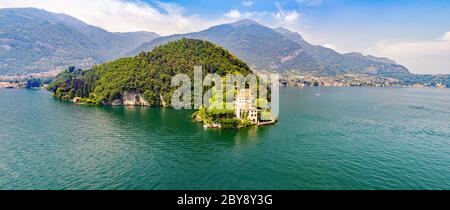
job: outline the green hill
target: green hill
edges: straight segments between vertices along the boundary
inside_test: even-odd
[[[49,87],[57,99],[70,100],[76,98],[82,102],[93,104],[114,105],[135,105],[162,106],[170,104],[170,99],[175,89],[170,86],[172,76],[181,73],[188,74],[193,81],[194,66],[201,65],[203,68],[203,74],[210,73],[216,73],[223,76],[229,73],[240,73],[244,75],[251,73],[250,69],[247,64],[238,59],[223,48],[206,41],[190,39],[181,39],[155,48],[153,51],[140,54],[132,58],[124,58],[111,62],[96,66],[89,70],[77,70],[71,68],[60,74]]]

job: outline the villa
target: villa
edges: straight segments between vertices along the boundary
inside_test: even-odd
[[[253,125],[261,126],[275,124],[277,120],[275,116],[271,112],[270,107],[268,101],[263,98],[257,99],[250,89],[241,89],[238,93],[234,98],[233,104],[234,110],[228,112],[228,108],[226,112],[222,112],[215,109],[208,110],[210,109],[203,107],[193,114],[192,117],[198,122],[203,123],[203,127],[208,128],[240,128],[247,127]]]
[[[254,105],[256,104],[256,100],[251,93],[251,89],[244,89],[240,91],[236,97],[235,104],[235,112],[236,118],[242,119],[246,118],[250,120],[252,124],[258,124],[259,122],[258,115],[258,111],[259,111]]]

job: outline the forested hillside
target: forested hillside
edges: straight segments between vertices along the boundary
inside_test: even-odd
[[[223,76],[227,74],[235,74],[239,73],[245,75],[251,73],[251,71],[247,64],[241,61],[225,49],[206,41],[187,39],[182,39],[158,47],[150,52],[142,53],[132,58],[124,58],[111,62],[96,66],[89,70],[77,70],[73,68],[67,70],[58,76],[49,87],[57,99],[70,100],[76,97],[80,97],[84,103],[110,105],[118,101],[124,102],[124,95],[127,93],[134,93],[137,97],[141,97],[151,106],[158,106],[170,104],[170,100],[175,88],[171,87],[171,80],[173,76],[179,73],[183,73],[188,75],[193,79],[194,66],[202,65],[204,73],[216,73]]]

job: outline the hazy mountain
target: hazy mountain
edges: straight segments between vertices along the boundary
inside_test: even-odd
[[[185,34],[178,34],[165,37],[160,37],[155,39],[150,42],[142,44],[141,46],[129,53],[129,55],[134,55],[144,51],[150,51],[155,47],[166,43],[170,41],[179,39],[184,37],[187,38],[207,40],[224,47],[237,56],[249,64],[253,69],[283,69],[290,66],[298,67],[301,70],[312,70],[319,71],[318,66],[320,65],[316,61],[306,54],[300,46],[291,40],[285,37],[281,34],[271,29],[250,20],[243,20],[230,24],[226,24],[215,26],[203,31]],[[299,62],[304,65],[298,65]]]
[[[142,43],[150,41],[159,35],[149,32],[115,33],[111,33],[100,28],[89,25],[68,15],[52,13],[42,10],[31,8],[22,8],[20,9],[0,9],[0,74],[22,74],[47,71],[63,68],[72,65],[83,68],[96,64],[120,57],[125,53],[137,47]]]
[[[0,9],[0,74],[22,74],[47,71],[64,68],[71,65],[83,68],[127,55],[135,55],[142,51],[150,51],[155,47],[183,37],[206,40],[224,47],[257,70],[292,71],[307,72],[324,75],[331,75],[339,73],[361,73],[391,75],[402,75],[410,73],[406,68],[386,58],[379,58],[372,56],[365,56],[359,53],[341,54],[331,49],[310,44],[297,33],[281,28],[272,29],[250,20],[244,20],[229,24],[218,25],[203,31],[157,38],[157,34],[149,32],[111,33],[100,28],[89,25],[68,15],[51,13],[46,11],[32,8],[24,8],[22,9]]]
[[[341,54],[331,49],[317,45],[313,45],[304,40],[301,35],[284,28],[276,28],[274,30],[300,45],[305,50],[307,54],[311,56],[321,64],[325,66],[329,71],[374,74],[379,74],[391,76],[406,75],[410,72],[403,66],[399,65],[394,61],[387,58],[381,58],[369,55],[365,56],[360,53],[355,53]]]
[[[409,71],[404,67],[386,58],[377,58],[373,56],[365,56],[356,53],[348,54],[341,54],[331,49],[310,44],[304,40],[302,36],[296,33],[283,28],[272,29],[257,23],[251,20],[242,20],[234,23],[221,25],[212,27],[203,31],[185,34],[180,34],[157,38],[147,43],[143,44],[129,53],[127,55],[135,55],[143,51],[150,51],[157,46],[164,44],[170,41],[179,39],[183,37],[198,39],[207,40],[224,47],[244,61],[248,63],[251,67],[258,70],[295,71],[306,72],[323,75],[332,75],[342,73],[361,73],[393,76],[400,75],[409,74]]]

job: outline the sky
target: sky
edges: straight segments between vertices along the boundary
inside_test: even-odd
[[[331,48],[341,53],[360,52],[364,54],[390,58],[405,66],[413,73],[445,73],[450,74],[450,1],[446,0],[0,0],[0,8],[23,7],[35,7],[58,13],[65,13],[92,25],[98,26],[112,32],[151,31],[163,35],[199,31],[218,24],[228,23],[247,18],[252,19],[270,27],[276,27],[281,26],[300,33],[307,41]]]

